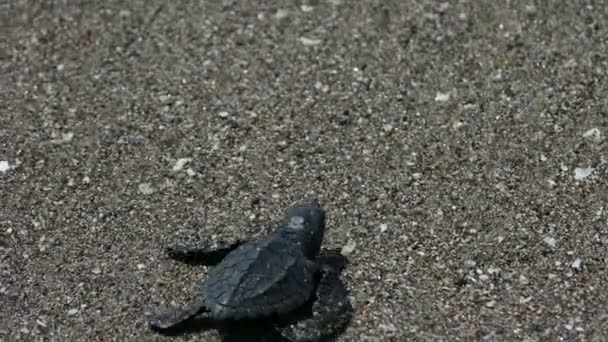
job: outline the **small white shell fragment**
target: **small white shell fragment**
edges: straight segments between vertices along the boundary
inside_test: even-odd
[[[601,140],[602,136],[602,131],[601,133],[600,129],[594,127],[584,132],[582,136],[585,138],[592,138],[596,140]]]
[[[301,37],[300,40],[303,45],[307,46],[311,46],[320,44],[322,41],[319,39],[308,38],[306,37]]]
[[[580,180],[584,179],[588,177],[592,174],[593,170],[593,168],[589,167],[578,167],[574,169],[575,175],[575,180]]]
[[[5,172],[9,170],[11,168],[8,161],[2,160],[0,162],[0,172]]]
[[[179,159],[178,159],[173,167],[173,171],[176,172],[183,170],[184,166],[192,160],[192,158],[181,158]]]

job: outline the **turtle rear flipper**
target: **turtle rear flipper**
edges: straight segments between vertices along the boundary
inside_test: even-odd
[[[348,266],[349,262],[345,256],[341,255],[339,251],[335,250],[327,250],[329,251],[324,251],[316,257],[316,263],[320,265],[323,268],[332,268],[336,271],[339,272],[343,270]]]
[[[154,314],[149,320],[149,324],[150,328],[156,331],[170,333],[180,330],[187,329],[187,324],[196,316],[207,311],[206,307],[200,302],[184,309],[172,309]]]
[[[229,241],[221,240],[211,240],[207,241],[186,243],[177,243],[167,248],[167,252],[170,258],[179,261],[190,264],[197,264],[213,266],[220,262],[228,254],[246,242],[242,240]]]
[[[312,307],[312,315],[306,319],[295,322],[286,326],[275,327],[283,337],[292,342],[319,341],[336,336],[342,332],[352,317],[353,310],[352,305],[348,297],[349,292],[340,278],[340,272],[333,268],[322,265],[321,278],[316,293],[316,300]]]

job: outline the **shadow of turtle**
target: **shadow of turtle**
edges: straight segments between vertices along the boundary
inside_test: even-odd
[[[229,320],[218,321],[206,316],[195,316],[176,325],[169,329],[160,330],[156,331],[162,335],[171,336],[185,335],[210,330],[218,330],[221,342],[294,342],[281,335],[280,329],[313,317],[313,306],[317,298],[313,297],[300,308],[286,314],[257,319]],[[317,257],[317,261],[342,273],[349,263],[346,257],[342,256],[335,250],[325,250]],[[353,317],[348,316],[347,320],[330,335],[323,335],[318,339],[310,340],[317,342],[331,342],[336,340],[345,330]]]
[[[262,319],[243,320],[233,321],[217,321],[205,316],[197,316],[183,322],[169,329],[157,332],[166,336],[176,336],[192,334],[210,330],[217,330],[220,337],[220,341],[225,342],[292,342],[281,335],[278,328],[283,327],[298,321],[312,317],[312,306],[314,301],[312,300],[302,307],[290,314],[279,317],[273,317]],[[320,342],[334,342],[344,332],[346,325],[342,329],[329,336],[321,336]]]

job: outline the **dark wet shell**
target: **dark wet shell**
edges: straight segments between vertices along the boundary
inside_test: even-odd
[[[268,239],[270,240],[253,241],[241,246],[228,255],[223,261],[211,269],[202,288],[202,292],[205,305],[215,319],[232,319],[253,318],[288,312],[304,304],[311,296],[314,288],[315,264],[304,257],[300,250],[290,243],[279,239]]]

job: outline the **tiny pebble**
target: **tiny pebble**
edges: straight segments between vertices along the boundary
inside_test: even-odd
[[[137,263],[137,267],[139,270],[143,270],[145,267],[145,265],[141,263],[139,263],[138,265]]]
[[[526,14],[530,16],[534,16],[537,12],[537,8],[533,5],[527,5],[526,7],[525,5],[525,10]]]
[[[500,273],[500,268],[490,267],[487,269],[487,273],[492,274],[496,274]]]
[[[384,224],[380,224],[380,232],[383,233],[388,229],[388,225],[383,223]]]
[[[571,266],[576,269],[580,269],[582,261],[580,260],[582,259],[577,258],[572,264]]]
[[[227,118],[229,115],[229,113],[225,111],[223,111],[218,114],[221,118]]]
[[[383,124],[383,129],[385,132],[389,132],[393,131],[393,126],[389,124],[385,124],[384,126]]]
[[[99,274],[101,273],[101,269],[97,267],[98,268],[94,268],[92,271],[93,274]]]
[[[519,299],[519,303],[521,304],[525,304],[529,303],[532,299],[532,296],[528,297],[522,297]]]
[[[450,5],[449,2],[444,2],[440,4],[439,4],[438,8],[438,12],[443,13],[448,9]]]
[[[316,90],[326,93],[329,91],[329,86],[322,83],[318,81],[317,81],[314,86]]]
[[[563,67],[566,68],[573,68],[577,66],[578,64],[577,60],[574,58],[572,58],[563,63]]]
[[[452,128],[454,129],[458,129],[462,127],[463,125],[464,127],[464,123],[460,121],[456,121],[452,124]]]
[[[472,260],[466,260],[464,263],[466,267],[475,267],[476,265],[476,261]]]
[[[545,237],[543,240],[546,244],[553,248],[555,248],[557,243],[556,239],[555,239],[551,237]]]
[[[61,134],[61,138],[59,138],[51,140],[51,143],[56,144],[61,144],[70,142],[73,138],[74,137],[74,133],[73,132],[69,132],[67,133],[63,133]]]
[[[350,254],[354,251],[356,247],[356,243],[355,242],[351,240],[344,246],[343,247],[341,251],[341,254],[346,256]]]
[[[181,158],[179,159],[178,159],[173,167],[173,171],[176,172],[183,170],[184,166],[192,160],[192,158]]]
[[[149,183],[141,183],[140,185],[139,183],[138,189],[141,194],[148,195],[153,193],[155,191]]]
[[[76,315],[78,313],[78,309],[77,309],[73,308],[75,309],[71,309],[66,313],[70,316]]]
[[[288,17],[289,13],[287,10],[283,9],[278,9],[274,16],[274,18],[278,20],[283,19],[287,17]]]
[[[159,101],[163,104],[169,104],[167,103],[171,102],[171,96],[169,95],[162,95],[160,96],[159,97]]]
[[[74,133],[73,132],[69,132],[67,133],[63,133],[62,136],[62,141],[64,142],[68,142],[72,141],[73,137],[74,137]]]
[[[445,102],[449,100],[451,96],[449,92],[445,93],[438,92],[435,97],[435,101],[438,102]]]
[[[381,323],[383,324],[379,324],[379,328],[384,331],[387,332],[395,332],[397,331],[397,327],[393,324],[391,323]]]

